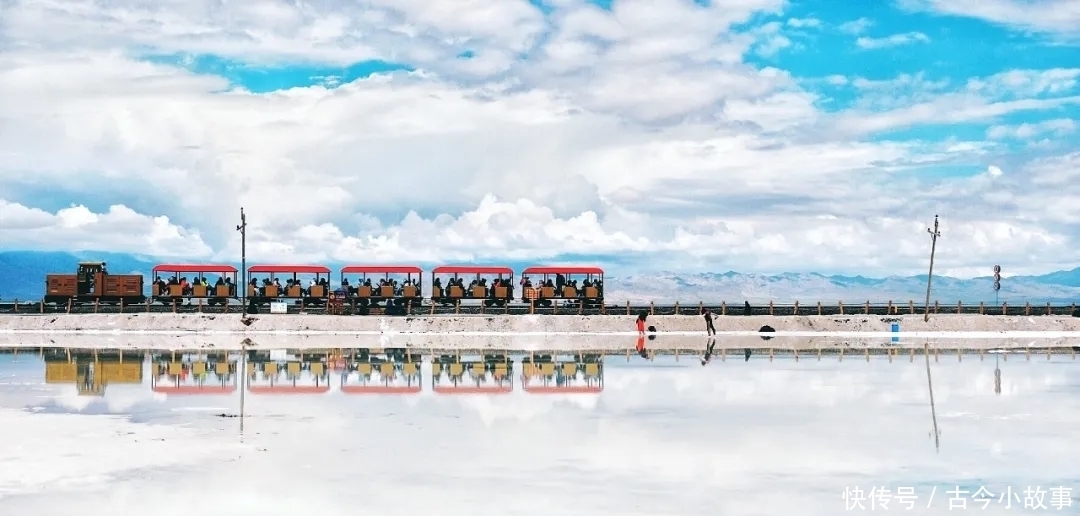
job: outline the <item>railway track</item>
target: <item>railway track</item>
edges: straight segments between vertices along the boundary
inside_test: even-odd
[[[827,305],[821,304],[793,305],[751,305],[748,310],[742,303],[684,304],[610,304],[603,307],[591,307],[567,306],[530,308],[528,304],[517,303],[504,307],[484,307],[472,304],[457,306],[426,305],[409,307],[397,313],[386,314],[380,309],[373,309],[365,313],[346,304],[343,315],[451,316],[456,315],[526,315],[531,313],[549,315],[631,315],[644,312],[653,315],[699,315],[702,309],[709,309],[718,315],[734,316],[853,315],[871,315],[876,316],[924,314],[923,307],[909,304],[879,304]],[[125,306],[111,305],[77,305],[73,306],[44,304],[37,302],[0,302],[0,314],[9,315],[71,314],[170,313],[240,314],[239,302],[228,307],[191,304],[166,305],[158,304]],[[934,303],[930,307],[930,314],[970,314],[1022,316],[1050,315],[1063,316],[1080,316],[1076,304],[1035,304],[990,306]],[[289,314],[327,314],[324,306],[288,305]],[[269,311],[264,307],[259,312],[265,314]]]

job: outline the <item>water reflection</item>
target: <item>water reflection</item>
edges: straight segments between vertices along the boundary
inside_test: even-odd
[[[1037,485],[1080,488],[1076,465],[1080,458],[1080,363],[1070,349],[1027,348],[1007,354],[919,346],[882,351],[757,349],[747,362],[742,348],[716,351],[716,357],[703,367],[696,351],[652,349],[648,359],[615,347],[607,351],[373,348],[193,350],[99,350],[47,348],[0,354],[0,416],[8,444],[0,448],[0,514],[65,514],[77,507],[80,515],[177,514],[190,512],[192,506],[161,501],[191,491],[214,503],[198,506],[200,514],[292,514],[310,509],[313,498],[362,496],[366,513],[385,515],[458,512],[454,507],[513,507],[512,514],[549,514],[558,500],[573,500],[559,509],[563,515],[834,514],[845,510],[844,488],[914,487],[924,508],[931,488],[937,487],[937,501],[920,515],[948,512],[947,491],[959,485],[973,493],[982,485],[995,494]],[[935,451],[932,416],[940,427],[940,452]],[[244,414],[244,440],[237,420],[218,416]],[[931,371],[935,408],[931,411],[927,367]]]

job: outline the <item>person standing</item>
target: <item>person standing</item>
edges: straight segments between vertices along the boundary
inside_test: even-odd
[[[706,324],[707,335],[714,336],[716,335],[716,332],[713,319],[714,315],[710,309],[706,308],[703,313]]]

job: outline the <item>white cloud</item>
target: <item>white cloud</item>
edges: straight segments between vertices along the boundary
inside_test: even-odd
[[[37,248],[43,245],[47,248],[73,250],[111,250],[149,255],[206,257],[211,253],[211,249],[202,239],[198,231],[188,229],[172,224],[167,216],[152,217],[140,214],[123,205],[112,205],[106,213],[95,213],[80,205],[62,209],[52,213],[0,199],[0,240],[6,246],[14,248]]]
[[[1027,140],[1050,133],[1057,135],[1061,135],[1074,132],[1077,128],[1077,123],[1071,119],[1055,119],[1034,123],[1027,123],[1010,126],[1008,125],[994,125],[987,129],[987,137],[997,140],[1002,139],[1014,139]]]
[[[864,17],[844,23],[839,26],[839,31],[846,33],[856,35],[862,34],[867,29],[873,25],[873,22],[867,18]]]
[[[1042,0],[1036,3],[1025,0],[902,0],[900,4],[910,9],[935,11],[939,13],[980,19],[1023,30],[1053,34],[1072,40],[1080,37],[1080,5],[1074,0]]]
[[[892,47],[906,45],[916,43],[927,43],[931,40],[927,35],[920,32],[909,32],[907,33],[896,34],[881,38],[859,37],[856,41],[857,46],[864,49],[875,49]]]
[[[1070,70],[1024,70],[975,79],[960,86],[927,74],[902,75],[891,80],[828,76],[827,83],[854,86],[858,97],[846,108],[829,114],[819,107],[833,100],[802,88],[788,72],[743,59],[751,51],[770,55],[792,44],[785,32],[814,26],[811,19],[771,21],[737,32],[734,28],[757,14],[783,14],[781,0],[729,1],[706,8],[675,0],[620,0],[611,11],[567,0],[546,17],[525,1],[460,6],[469,16],[443,16],[455,3],[378,1],[374,7],[318,2],[303,5],[142,2],[17,2],[6,5],[1,36],[11,49],[0,56],[0,187],[6,200],[0,225],[2,247],[89,248],[232,260],[239,254],[234,226],[241,205],[249,214],[249,253],[262,259],[460,261],[546,260],[561,254],[623,254],[636,267],[732,268],[741,270],[855,268],[863,272],[918,272],[926,236],[918,226],[936,210],[953,225],[1025,233],[1025,238],[992,240],[1006,266],[1033,263],[1030,247],[1073,255],[1075,228],[1047,214],[1042,207],[1067,203],[1062,189],[1036,192],[1029,186],[1008,194],[1013,203],[1026,190],[1045,195],[1045,201],[1011,205],[1011,212],[975,208],[940,191],[967,192],[1006,187],[979,183],[995,149],[991,142],[863,141],[864,135],[939,123],[996,122],[1001,116],[1075,105]],[[139,59],[139,53],[211,54],[255,64],[302,62],[335,66],[370,58],[408,62],[420,71],[262,94],[231,88],[227,79]],[[88,230],[70,227],[91,211],[31,211],[60,204],[113,205]],[[971,178],[935,180],[925,167],[964,165],[974,167]],[[956,268],[978,265],[977,241],[961,240]],[[1042,229],[1033,221],[1056,219],[1058,225]],[[451,59],[470,49],[474,60]]]

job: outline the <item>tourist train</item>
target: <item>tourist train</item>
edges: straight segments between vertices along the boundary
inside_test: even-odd
[[[79,262],[76,274],[46,274],[44,303],[73,305],[94,304],[134,305],[148,303],[172,304],[192,300],[210,305],[226,304],[244,299],[259,306],[279,301],[321,306],[333,299],[363,306],[418,306],[427,302],[448,306],[469,302],[492,306],[504,306],[517,300],[549,307],[553,301],[590,306],[603,306],[604,271],[597,267],[565,266],[531,266],[520,271],[520,279],[515,282],[515,270],[502,266],[454,265],[437,266],[426,272],[420,267],[403,265],[348,265],[339,269],[335,283],[330,283],[334,272],[324,265],[254,265],[247,268],[246,280],[238,280],[239,270],[230,264],[160,264],[151,268],[149,286],[143,274],[110,274],[106,262]],[[246,282],[244,291],[236,288],[242,282]],[[430,283],[425,286],[424,277],[430,277]]]

